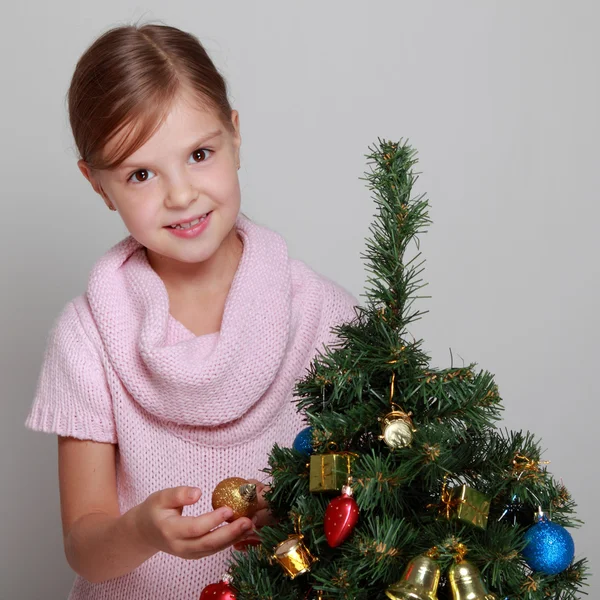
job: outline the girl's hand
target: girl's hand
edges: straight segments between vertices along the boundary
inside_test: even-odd
[[[183,486],[156,491],[136,507],[136,527],[143,542],[155,549],[186,559],[199,559],[216,553],[241,541],[252,528],[253,524],[249,518],[241,517],[230,524],[217,527],[232,516],[233,512],[228,506],[196,517],[190,516],[182,516],[183,507],[197,502],[202,492],[196,488]]]
[[[249,546],[259,545],[261,542],[260,538],[256,535],[261,528],[266,525],[271,526],[275,525],[277,521],[270,512],[269,506],[264,497],[265,492],[269,491],[269,487],[257,480],[249,479],[249,483],[255,483],[257,487],[258,503],[258,509],[252,520],[254,526],[253,530],[246,533],[242,540],[233,544],[234,548],[239,551],[244,551]]]

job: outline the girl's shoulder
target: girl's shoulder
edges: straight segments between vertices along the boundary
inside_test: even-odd
[[[29,429],[96,441],[116,443],[117,437],[112,408],[112,399],[106,375],[106,362],[103,357],[99,340],[85,295],[80,295],[67,302],[55,319],[49,331],[33,403],[25,424]]]
[[[295,284],[299,286],[309,282],[320,286],[326,294],[330,295],[343,297],[348,301],[358,304],[358,300],[347,288],[330,277],[314,269],[301,259],[291,258],[290,261],[292,277]]]
[[[100,336],[94,321],[86,293],[82,293],[66,302],[61,310],[54,320],[50,333],[50,339],[54,339],[58,343],[74,343],[75,340],[86,341],[86,345],[96,353],[99,359],[102,346]]]
[[[333,279],[314,269],[300,259],[290,259],[292,279],[296,294],[310,293],[309,289],[317,290],[321,301],[323,319],[327,326],[333,322],[344,322],[352,320],[356,314],[354,309],[359,303],[358,299],[344,286]]]

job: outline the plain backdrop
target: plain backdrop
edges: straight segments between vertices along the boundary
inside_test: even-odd
[[[592,1],[309,1],[148,1],[141,5],[128,0],[32,2],[3,5],[1,109],[2,257],[0,475],[0,600],[66,599],[73,577],[63,555],[57,480],[56,436],[27,431],[23,424],[32,401],[48,329],[66,302],[83,291],[93,261],[127,233],[117,214],[109,212],[76,167],[77,157],[68,126],[65,96],[75,63],[87,46],[107,28],[136,21],[159,21],[191,31],[199,37],[229,83],[232,105],[240,111],[242,211],[285,236],[291,253],[359,296],[367,275],[361,255],[375,208],[362,177],[366,168],[365,154],[378,137],[409,141],[418,151],[420,176],[414,193],[427,193],[433,224],[421,238],[428,298],[415,305],[430,312],[411,328],[438,367],[474,362],[494,373],[505,405],[504,426],[532,430],[542,439],[548,467],[572,492],[586,526],[573,532],[578,557],[588,556],[593,571],[598,562],[598,465],[594,437],[598,435],[599,299],[598,183],[600,7]],[[591,578],[590,598],[600,593],[599,579]]]

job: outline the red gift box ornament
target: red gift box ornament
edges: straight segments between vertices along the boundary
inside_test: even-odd
[[[227,575],[218,583],[214,583],[207,586],[202,592],[200,596],[200,600],[236,600],[236,596],[234,591],[230,584],[232,577]]]
[[[342,488],[342,495],[335,498],[330,502],[326,510],[325,515],[324,529],[327,541],[330,547],[336,547],[343,543],[351,534],[355,527],[359,517],[359,511],[358,506],[355,500],[352,496],[352,491],[351,486],[347,485]]]

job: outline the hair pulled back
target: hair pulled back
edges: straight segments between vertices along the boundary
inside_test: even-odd
[[[116,167],[146,142],[161,125],[178,93],[189,92],[204,108],[214,110],[225,127],[232,133],[231,108],[227,95],[227,85],[197,37],[174,27],[164,25],[146,24],[141,26],[129,25],[112,28],[97,38],[78,60],[68,91],[68,110],[71,129],[80,156],[92,169],[111,169]],[[107,143],[125,128],[126,133],[120,143],[113,148],[109,156],[104,156],[103,151]]]

